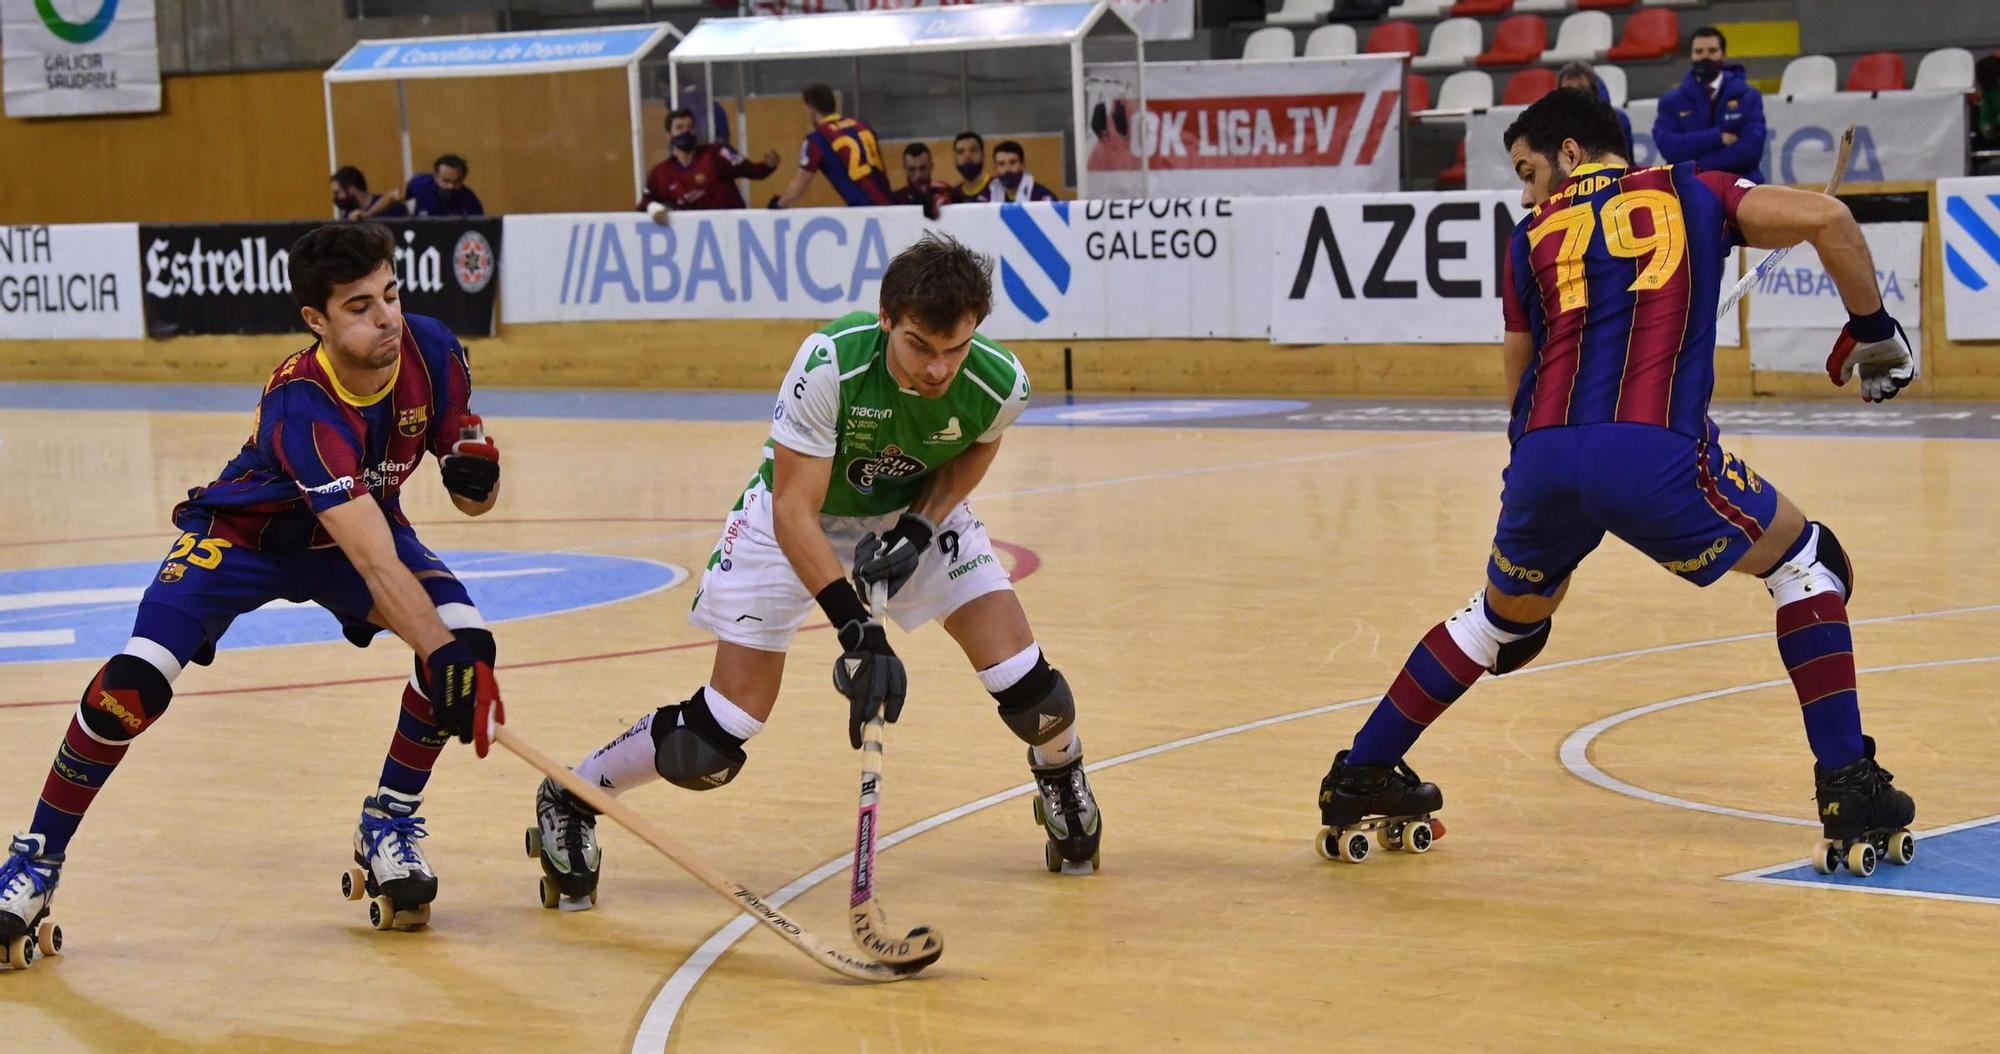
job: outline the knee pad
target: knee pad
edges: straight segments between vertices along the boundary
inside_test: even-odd
[[[1528,635],[1517,640],[1500,644],[1495,660],[1489,671],[1497,676],[1513,672],[1529,664],[1542,651],[1549,639],[1552,631],[1552,618],[1544,620]]]
[[[706,791],[725,786],[735,778],[747,760],[742,741],[724,731],[710,714],[701,690],[687,702],[660,708],[650,726],[655,748],[655,769],[667,781],[688,790]]]
[[[100,740],[117,743],[130,741],[159,719],[170,703],[173,689],[164,674],[149,662],[128,654],[111,657],[92,680],[81,700],[79,717],[89,731]]]
[[[1809,522],[1795,553],[1762,576],[1766,586],[1779,608],[1830,589],[1848,601],[1852,598],[1854,575],[1850,560],[1831,529],[1825,523]]]
[[[1074,697],[1063,675],[1048,665],[1045,658],[1038,658],[1034,667],[1013,686],[994,693],[1001,719],[1016,736],[1031,746],[1038,746],[1058,737],[1075,723]]]
[[[1551,634],[1552,618],[1531,627],[1526,627],[1500,619],[1493,611],[1484,591],[1471,598],[1467,606],[1446,620],[1445,627],[1452,640],[1467,656],[1495,675],[1503,675],[1524,667],[1543,650]]]

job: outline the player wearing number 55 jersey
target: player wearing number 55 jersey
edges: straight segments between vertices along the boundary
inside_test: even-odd
[[[290,246],[290,279],[315,344],[285,359],[266,384],[248,440],[215,482],[193,489],[173,513],[179,536],[142,595],[130,641],[91,678],[54,761],[28,832],[16,836],[0,870],[0,941],[16,944],[46,916],[70,841],[88,807],[139,735],[161,718],[188,663],[208,665],[234,618],[274,601],[315,602],[335,617],[352,643],[364,647],[385,627],[411,644],[417,656],[376,792],[365,800],[354,840],[353,896],[376,896],[377,929],[425,923],[438,883],[416,843],[424,834],[417,811],[433,763],[451,734],[469,742],[475,701],[496,696],[493,639],[457,577],[419,541],[400,509],[400,492],[427,452],[440,458],[444,485],[461,512],[478,516],[493,506],[499,481],[498,455],[469,409],[471,382],[468,354],[436,320],[402,314],[390,232],[378,224],[321,226]],[[227,883],[239,878],[240,866],[220,859],[201,865]],[[199,832],[184,834],[191,854],[205,853]],[[16,945],[7,956],[19,968],[26,957]]]
[[[1767,248],[1810,242],[1817,250],[1851,314],[1827,364],[1836,385],[1860,373],[1865,399],[1887,399],[1914,377],[1914,362],[1898,324],[1884,311],[1867,245],[1846,206],[1829,197],[1697,171],[1692,164],[1634,170],[1621,155],[1623,136],[1613,111],[1592,93],[1562,89],[1533,104],[1505,133],[1529,212],[1511,234],[1503,286],[1506,365],[1516,385],[1509,435],[1512,447],[1484,589],[1468,606],[1430,630],[1321,786],[1322,821],[1339,833],[1371,816],[1423,816],[1443,805],[1436,786],[1418,781],[1402,760],[1419,735],[1484,673],[1505,674],[1530,662],[1544,645],[1573,570],[1610,532],[1684,580],[1703,587],[1733,570],[1759,577],[1775,601],[1778,647],[1802,706],[1824,832],[1844,852],[1850,842],[1903,845],[1915,806],[1873,759],[1873,742],[1862,734],[1846,605],[1854,585],[1854,570],[1830,527],[1806,519],[1774,486],[1721,446],[1708,410],[1713,384],[1714,322],[1725,259],[1739,242]]]
[[[1044,657],[984,527],[966,501],[1000,453],[1003,434],[1028,403],[1029,379],[1015,356],[974,329],[991,309],[990,262],[950,239],[928,236],[893,258],[882,279],[879,313],[848,314],[806,338],[782,384],[760,466],[729,514],[694,600],[690,620],[719,638],[711,679],[682,702],[660,708],[578,765],[577,775],[615,795],[661,777],[690,791],[709,791],[731,783],[746,762],[745,746],[773,712],[793,636],[817,606],[840,639],[834,684],[849,699],[848,740],[858,749],[863,724],[878,711],[894,722],[905,699],[905,674],[879,619],[860,599],[872,584],[887,586],[887,614],[909,631],[937,620],[962,648],[1009,730],[1027,744],[1028,762],[1041,791],[1036,814],[1048,830],[1048,867],[1094,864],[1100,833],[1098,812],[1084,773],[1071,686]],[[571,907],[586,906],[597,876],[593,827],[588,810],[545,781],[537,802],[544,869]]]

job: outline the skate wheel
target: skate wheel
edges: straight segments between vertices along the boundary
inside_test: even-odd
[[[1350,863],[1362,863],[1370,854],[1370,840],[1365,832],[1351,831],[1337,834],[1339,858]]]
[[[561,898],[560,891],[555,884],[546,877],[539,880],[539,895],[542,906],[546,909],[555,909],[559,907]]]
[[[342,874],[341,881],[341,891],[345,900],[354,901],[362,899],[366,891],[366,874],[358,867],[351,867]]]
[[[1846,856],[1846,861],[1849,871],[1861,878],[1867,878],[1873,875],[1877,860],[1877,853],[1873,843],[1864,840],[1849,847]]]
[[[1907,865],[1913,860],[1916,850],[1916,843],[1909,831],[1899,831],[1889,835],[1884,855],[1889,862],[1896,865]]]
[[[1052,842],[1045,842],[1045,867],[1051,873],[1060,873],[1063,869],[1063,859],[1056,845]]]
[[[1317,853],[1324,859],[1329,861],[1338,860],[1336,835],[1332,828],[1322,828],[1314,838],[1314,846]]]
[[[593,908],[598,904],[598,891],[593,888],[588,895],[588,902]]]
[[[1431,825],[1424,821],[1418,821],[1405,828],[1402,849],[1413,854],[1422,854],[1428,852],[1433,843],[1433,833]]]
[[[1034,818],[1037,825],[1046,828],[1047,824],[1045,808],[1040,797],[1036,796],[1032,800]]]
[[[373,928],[379,931],[387,931],[395,925],[395,908],[393,902],[386,896],[379,895],[371,898],[369,908],[369,919]]]
[[[50,921],[44,920],[37,929],[36,941],[39,952],[45,957],[56,955],[61,951],[63,936],[60,926]]]
[[[1830,839],[1822,839],[1818,841],[1812,861],[1813,867],[1819,875],[1832,875],[1838,870],[1842,857],[1838,843]]]
[[[24,935],[16,938],[7,945],[7,963],[13,970],[27,970],[32,963],[34,951],[30,939]]]
[[[1403,842],[1404,832],[1400,825],[1390,824],[1377,829],[1376,836],[1377,845],[1385,851],[1395,851],[1403,848]]]
[[[398,928],[405,930],[412,930],[428,926],[431,915],[431,904],[425,903],[404,913],[396,920]]]

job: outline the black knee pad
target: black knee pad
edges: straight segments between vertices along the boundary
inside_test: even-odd
[[[1822,522],[1813,521],[1811,526],[1818,528],[1817,558],[1841,583],[1845,600],[1851,602],[1854,591],[1854,574],[1850,560],[1831,528]]]
[[[1070,728],[1075,723],[1075,708],[1073,694],[1062,674],[1048,665],[1045,658],[1038,658],[1035,666],[1016,684],[993,694],[998,703],[999,715],[1013,733],[1031,746],[1038,746],[1055,738]]]
[[[92,680],[81,699],[80,718],[91,732],[101,739],[116,742],[126,742],[136,737],[159,718],[167,708],[172,696],[172,687],[163,673],[149,662],[131,655],[121,654],[110,658]]]
[[[1518,640],[1501,644],[1498,649],[1495,662],[1490,672],[1496,675],[1503,675],[1525,667],[1538,656],[1549,640],[1552,629],[1552,618],[1545,620],[1529,635]]]
[[[724,786],[733,780],[747,760],[742,740],[730,735],[720,727],[708,709],[703,692],[699,690],[687,702],[659,708],[650,729],[655,745],[655,769],[663,778],[677,786],[694,791],[708,791]]]

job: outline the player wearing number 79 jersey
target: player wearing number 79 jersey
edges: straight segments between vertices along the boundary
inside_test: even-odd
[[[1827,364],[1836,385],[1860,373],[1865,399],[1887,399],[1914,377],[1914,361],[1898,324],[1884,311],[1867,245],[1847,208],[1834,198],[1697,171],[1692,164],[1634,170],[1623,156],[1623,134],[1612,110],[1593,94],[1565,89],[1534,103],[1505,134],[1529,211],[1510,236],[1503,290],[1505,364],[1516,385],[1509,435],[1512,446],[1484,591],[1426,635],[1321,787],[1322,817],[1348,859],[1353,830],[1369,816],[1424,817],[1443,805],[1436,786],[1418,782],[1402,759],[1419,735],[1484,673],[1505,674],[1530,662],[1546,642],[1573,570],[1610,532],[1684,580],[1705,587],[1732,570],[1759,576],[1776,603],[1778,647],[1796,689],[1812,753],[1824,833],[1845,853],[1850,843],[1889,844],[1912,819],[1915,807],[1873,760],[1873,742],[1862,735],[1846,601],[1855,583],[1851,563],[1830,528],[1812,522],[1739,458],[1725,451],[1708,413],[1714,378],[1715,317],[1725,258],[1740,242],[1770,248],[1813,243],[1851,314]]]

